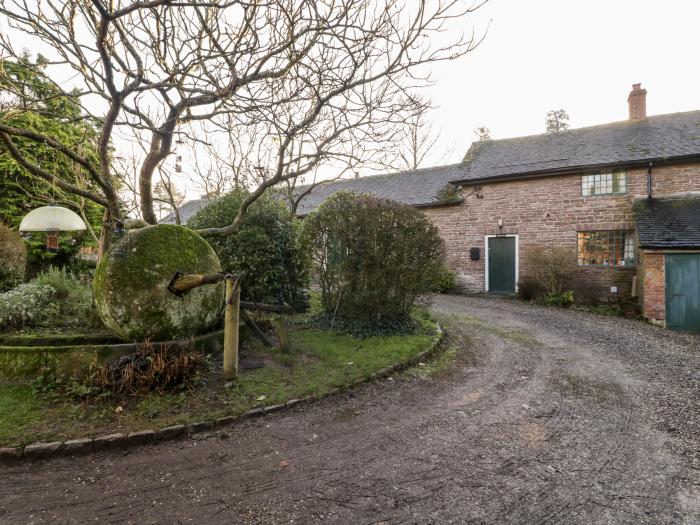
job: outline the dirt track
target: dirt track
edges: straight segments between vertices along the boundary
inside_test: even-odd
[[[432,308],[447,328],[446,345],[458,350],[454,369],[432,380],[404,375],[360,388],[356,392],[235,426],[224,433],[126,451],[3,468],[0,478],[0,522],[5,523],[85,522],[116,523],[505,523],[700,523],[700,337],[675,334],[636,322],[524,305],[510,300],[439,297]]]

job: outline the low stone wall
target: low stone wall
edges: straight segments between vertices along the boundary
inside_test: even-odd
[[[60,377],[81,377],[93,363],[103,363],[131,353],[135,352],[142,343],[93,344],[78,341],[89,341],[97,338],[88,336],[23,336],[5,336],[0,342],[0,379],[13,380],[35,377],[40,371],[48,370]],[[223,329],[188,340],[151,343],[156,346],[165,345],[174,349],[183,348],[194,344],[194,348],[209,353],[220,353],[223,348]],[[74,344],[65,344],[71,337]]]

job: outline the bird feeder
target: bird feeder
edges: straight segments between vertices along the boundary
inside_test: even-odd
[[[37,208],[28,213],[22,220],[19,227],[19,231],[23,233],[42,232],[46,232],[46,247],[49,252],[58,252],[58,233],[66,231],[86,230],[86,225],[80,216],[71,210],[60,206],[49,205]]]

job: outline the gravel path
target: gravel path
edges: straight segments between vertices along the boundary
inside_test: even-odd
[[[521,304],[508,299],[436,297],[433,310],[446,326],[446,349],[457,351],[454,367],[433,379],[405,374],[311,405],[243,423],[228,430],[185,441],[72,459],[68,458],[3,469],[0,479],[0,523],[88,522],[113,523],[591,523],[700,523],[700,337],[673,333],[638,322]]]

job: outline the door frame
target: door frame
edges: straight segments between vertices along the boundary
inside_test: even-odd
[[[519,278],[519,234],[504,234],[502,235],[485,235],[485,291],[489,293],[489,262],[490,258],[489,249],[489,239],[493,238],[510,237],[515,238],[515,284],[513,292],[517,293]]]

